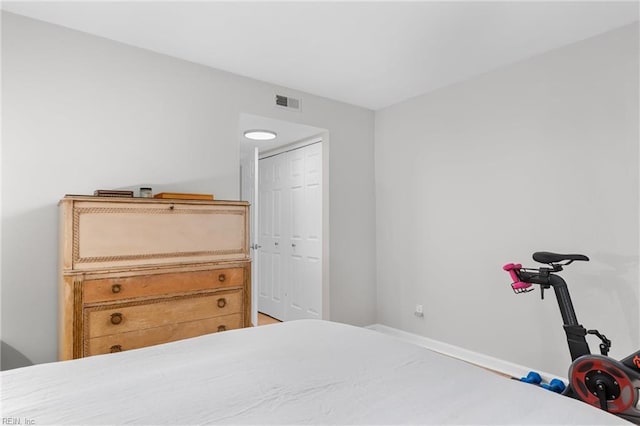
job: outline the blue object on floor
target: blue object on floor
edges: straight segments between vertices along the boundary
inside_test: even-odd
[[[562,393],[565,389],[566,387],[563,381],[559,379],[555,378],[551,380],[549,384],[541,384],[542,387],[551,391],[558,393]]]
[[[532,371],[531,372],[530,371],[526,377],[519,378],[521,379],[519,380],[526,383],[535,384],[540,384],[542,380],[542,379],[539,373]]]

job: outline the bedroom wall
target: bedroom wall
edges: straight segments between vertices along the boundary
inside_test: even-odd
[[[564,377],[570,360],[554,294],[548,291],[543,302],[538,292],[516,296],[511,292],[509,277],[500,267],[514,261],[533,266],[531,255],[534,251],[578,252],[590,256],[591,262],[571,264],[564,274],[569,284],[579,320],[588,328],[598,328],[613,340],[611,356],[624,357],[639,346],[639,109],[639,34],[638,23],[532,58],[376,112],[375,162],[378,299],[377,322]],[[424,319],[414,316],[415,304],[424,304]],[[598,352],[597,340],[590,340],[593,351]]]
[[[37,363],[52,361],[57,358],[57,201],[66,194],[92,194],[95,189],[152,186],[155,191],[197,192],[214,193],[217,199],[237,199],[239,195],[239,157],[237,129],[240,112],[321,127],[330,130],[330,287],[331,320],[361,325],[375,322],[375,234],[373,174],[373,111],[286,89],[285,94],[302,98],[303,112],[290,112],[273,106],[274,86],[3,11],[2,24],[2,339]]]

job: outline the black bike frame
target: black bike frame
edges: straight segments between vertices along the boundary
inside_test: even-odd
[[[587,330],[578,322],[566,282],[559,276],[551,273],[551,269],[541,268],[534,272],[521,269],[518,274],[519,278],[526,283],[538,284],[545,288],[553,287],[562,317],[563,321],[563,325],[566,335],[572,361],[581,356],[591,354],[590,349],[585,338]]]

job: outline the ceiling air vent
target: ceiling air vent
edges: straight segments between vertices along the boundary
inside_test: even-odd
[[[276,94],[275,97],[275,102],[276,106],[298,111],[300,110],[300,100],[298,99]]]

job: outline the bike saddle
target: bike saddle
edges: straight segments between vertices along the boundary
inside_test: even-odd
[[[573,262],[574,261],[589,261],[589,258],[587,256],[579,254],[562,254],[547,252],[535,252],[533,255],[533,260],[540,263],[549,264],[565,261]]]

